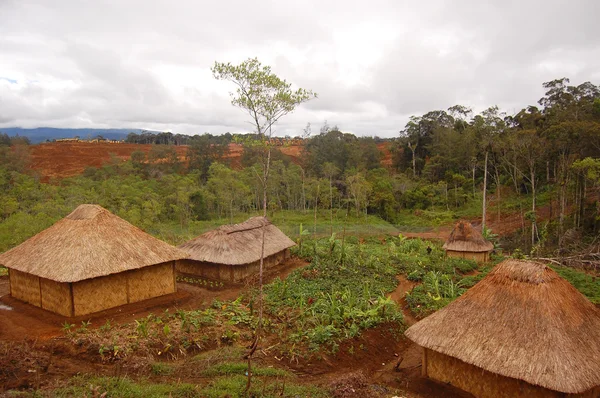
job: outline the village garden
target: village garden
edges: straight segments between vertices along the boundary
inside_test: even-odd
[[[373,347],[360,337],[370,330],[377,330],[400,343],[407,324],[404,316],[421,318],[451,302],[483,278],[503,256],[494,256],[491,264],[479,266],[473,261],[445,257],[440,242],[406,238],[400,234],[386,234],[374,229],[374,234],[333,234],[327,237],[312,237],[299,226],[293,255],[307,261],[308,265],[294,271],[284,279],[277,278],[265,286],[266,297],[263,350],[255,359],[251,396],[340,396],[332,386],[302,380],[302,365],[311,362],[322,363],[338,356],[363,358]],[[102,365],[102,371],[44,384],[42,389],[13,393],[19,396],[118,396],[144,397],[148,396],[205,397],[243,396],[247,381],[247,364],[243,357],[257,323],[256,287],[246,286],[236,299],[223,301],[216,299],[203,308],[190,310],[174,309],[150,314],[123,325],[108,321],[100,325],[87,320],[75,325],[65,322],[62,326],[64,338],[87,355],[88,360]],[[556,267],[557,271],[595,303],[600,303],[600,284],[594,276],[565,267]],[[400,303],[389,296],[398,286],[399,278],[412,282],[414,287]],[[329,220],[319,217],[319,227],[324,228]],[[113,375],[116,368],[120,369],[121,375]],[[360,228],[357,224],[346,229]]]

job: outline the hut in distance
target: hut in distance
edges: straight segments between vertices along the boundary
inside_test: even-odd
[[[265,240],[263,269],[271,268],[289,258],[289,248],[296,244],[265,217],[253,217],[242,223],[231,225],[226,225],[205,233],[178,247],[189,254],[188,259],[178,263],[177,270],[181,273],[219,281],[234,283],[239,282],[252,275],[258,273],[261,254],[262,236],[264,228]]]
[[[494,248],[493,244],[485,239],[480,232],[473,227],[470,222],[464,221],[459,221],[455,226],[448,239],[443,246],[448,257],[454,257],[474,260],[478,262],[486,262],[490,260],[490,254]]]
[[[187,256],[183,251],[155,238],[98,205],[82,204],[63,219],[19,245],[0,255],[0,263],[9,269],[10,292],[13,297],[44,309],[67,317],[85,315],[118,306],[176,292],[175,263]]]
[[[500,263],[481,281],[451,304],[410,327],[404,334],[423,348],[422,374],[438,381],[449,383],[478,397],[600,397],[600,310],[558,274],[541,263],[511,259]]]

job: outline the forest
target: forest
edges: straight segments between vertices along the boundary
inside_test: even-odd
[[[521,220],[520,232],[507,246],[528,251],[534,250],[552,251],[567,245],[569,236],[592,238],[598,233],[600,160],[600,88],[589,82],[571,85],[568,78],[542,83],[545,93],[536,106],[529,106],[510,116],[494,105],[477,114],[467,107],[458,105],[412,117],[396,138],[357,137],[325,122],[314,134],[309,123],[295,140],[303,143],[299,161],[294,162],[279,150],[284,143],[272,147],[271,172],[268,183],[269,215],[300,213],[306,223],[330,224],[348,217],[355,221],[375,217],[404,228],[422,228],[451,223],[458,218],[483,219],[485,223],[509,213],[518,213]],[[216,219],[221,223],[238,221],[258,212],[262,205],[262,186],[258,178],[263,150],[247,143],[251,137],[229,134],[218,136],[207,134],[183,137],[169,133],[139,135],[132,132],[126,140],[132,143],[154,143],[151,152],[135,151],[127,163],[115,158],[101,168],[89,168],[80,176],[44,184],[31,168],[27,140],[0,133],[0,252],[10,248],[55,222],[81,203],[98,203],[133,223],[170,241],[178,241],[182,231],[194,234]],[[227,152],[231,142],[244,144],[241,166],[232,167]],[[392,165],[382,165],[379,143],[391,151]],[[186,159],[179,159],[172,145],[188,144]],[[550,219],[538,220],[537,211],[540,206],[550,206]]]

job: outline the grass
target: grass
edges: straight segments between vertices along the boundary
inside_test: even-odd
[[[240,375],[245,375],[247,372],[248,366],[246,362],[225,362],[217,365],[214,365],[206,369],[201,373],[205,376],[209,376],[213,377],[217,376]],[[258,367],[254,366],[252,370],[254,376],[282,377],[289,377],[291,374],[283,370],[270,367]]]
[[[246,376],[235,375],[228,377],[216,377],[207,384],[203,386],[187,383],[152,383],[143,379],[135,381],[126,377],[105,377],[75,376],[69,381],[67,386],[51,390],[40,390],[33,392],[16,392],[8,396],[65,398],[70,397],[99,397],[104,395],[108,397],[146,398],[161,398],[165,397],[180,398],[202,397],[211,398],[255,396],[267,398],[284,397],[305,397],[326,398],[331,395],[326,390],[313,386],[306,386],[294,383],[288,377],[270,378],[254,377],[250,395],[243,394],[246,387]]]
[[[4,276],[8,275],[8,269],[2,266],[0,266],[0,276]]]
[[[75,376],[69,382],[67,386],[48,391],[40,390],[33,393],[26,393],[20,396],[33,397],[54,397],[59,398],[66,397],[99,397],[104,393],[110,397],[145,398],[158,398],[167,397],[180,398],[197,397],[202,396],[198,386],[186,383],[151,383],[145,380],[135,381],[125,377],[120,378],[116,377],[103,377]]]
[[[600,278],[593,276],[581,271],[576,270],[572,268],[561,266],[551,266],[560,276],[567,280],[578,290],[590,300],[593,304],[600,304]]]

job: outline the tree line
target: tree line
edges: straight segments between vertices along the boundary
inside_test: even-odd
[[[268,186],[269,209],[303,211],[343,209],[354,214],[373,214],[396,224],[401,224],[408,211],[437,211],[457,215],[475,202],[480,202],[478,215],[487,214],[491,199],[495,209],[520,213],[523,231],[527,230],[530,246],[545,240],[560,244],[562,237],[574,230],[587,235],[598,233],[600,210],[598,185],[600,166],[600,88],[588,82],[576,85],[563,78],[544,83],[545,93],[536,106],[528,106],[513,115],[506,115],[496,105],[476,114],[469,108],[458,105],[412,117],[396,138],[387,144],[393,156],[392,167],[382,167],[378,143],[385,141],[375,137],[356,137],[326,123],[313,135],[309,124],[302,133],[302,150],[298,158],[292,159],[282,153],[280,146],[272,146],[272,160]],[[257,212],[262,207],[263,189],[259,179],[264,151],[258,146],[244,144],[260,137],[198,135],[188,136],[179,144],[188,146],[185,159],[177,157],[175,136],[146,133],[144,137],[150,142],[171,143],[154,145],[150,152],[134,151],[126,164],[116,160],[99,169],[89,169],[79,178],[65,180],[64,184],[81,184],[95,193],[110,195],[105,201],[101,195],[84,200],[108,204],[111,209],[145,220],[172,220],[183,225],[188,222],[218,217],[232,219],[241,212]],[[0,167],[4,174],[0,223],[20,211],[29,212],[36,204],[19,196],[23,187],[14,187],[31,178],[36,181],[35,173],[28,168],[27,143],[17,137],[0,136]],[[162,195],[151,195],[145,188],[141,189],[153,205],[106,189],[113,184],[129,184],[127,178],[136,178],[135,185],[151,187],[164,186]],[[550,206],[556,222],[542,224],[537,215],[540,200]],[[232,164],[228,152],[231,141],[244,145],[240,163]],[[117,203],[112,202],[114,196],[122,198]]]

